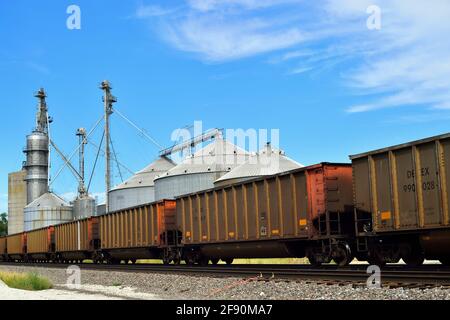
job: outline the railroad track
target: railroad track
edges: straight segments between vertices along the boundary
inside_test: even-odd
[[[312,268],[306,265],[297,266],[287,265],[235,265],[229,266],[223,265],[202,267],[198,266],[168,266],[149,264],[123,265],[105,265],[83,264],[78,266],[83,270],[114,271],[136,273],[168,273],[195,276],[226,277],[239,277],[249,279],[253,281],[313,281],[322,284],[333,285],[331,284],[365,286],[370,275],[367,272],[367,265],[353,265],[346,268],[338,268],[332,265],[319,268]],[[384,268],[381,272],[381,284],[385,287],[416,287],[420,288],[441,286],[450,288],[450,268],[439,266],[429,265],[413,269],[402,266],[391,266]],[[68,264],[46,264],[24,263],[0,263],[5,266],[18,266],[52,268],[60,269],[67,268]]]

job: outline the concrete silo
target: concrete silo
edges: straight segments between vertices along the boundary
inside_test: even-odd
[[[25,169],[17,172],[11,173],[8,176],[8,234],[15,234],[20,233],[24,231],[24,208],[27,204],[27,186],[25,181],[26,173]]]
[[[220,138],[216,138],[215,140],[202,149],[187,158],[181,163],[159,178],[155,179],[155,200],[172,199],[178,196],[195,192],[212,188],[214,187],[214,182],[219,178],[236,167],[244,163],[248,158],[248,153],[239,147]]]
[[[166,157],[161,157],[145,168],[137,173],[129,179],[116,187],[109,192],[109,203],[110,211],[117,211],[123,209],[137,206],[143,204],[153,202],[155,201],[155,185],[154,180],[159,177],[163,176],[166,172],[175,167],[176,165],[173,161]]]
[[[214,184],[216,187],[220,187],[236,183],[247,181],[256,178],[269,176],[289,171],[303,167],[304,166],[287,157],[283,151],[274,148],[269,144],[268,144],[255,155],[251,156],[245,163],[237,167],[217,180]]]

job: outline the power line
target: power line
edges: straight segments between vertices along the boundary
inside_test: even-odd
[[[152,137],[143,129],[138,127],[138,126],[125,116],[119,111],[115,108],[114,107],[114,112],[115,112],[121,117],[129,124],[133,127],[138,131],[151,142],[161,150],[162,149],[164,149],[165,148],[161,145]]]

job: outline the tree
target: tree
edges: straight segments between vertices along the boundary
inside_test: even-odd
[[[4,236],[7,235],[8,231],[8,217],[7,213],[4,213],[0,214],[0,236]]]

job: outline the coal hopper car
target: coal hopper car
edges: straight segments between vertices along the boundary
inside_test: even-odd
[[[177,218],[178,230],[182,235],[183,257],[188,264],[218,263],[219,259],[231,264],[235,258],[269,258],[306,257],[314,264],[326,263],[333,259],[341,265],[347,265],[353,258],[354,243],[352,239],[354,235],[352,185],[352,169],[350,164],[322,163],[274,176],[263,178],[184,196],[177,199]]]
[[[380,265],[390,262],[397,262],[402,258],[408,265],[419,265],[426,259],[437,259],[446,264],[450,264],[450,218],[449,214],[450,190],[450,134],[447,134],[357,155],[351,157],[353,167],[357,246],[358,253],[365,252],[368,260],[372,263]]]

